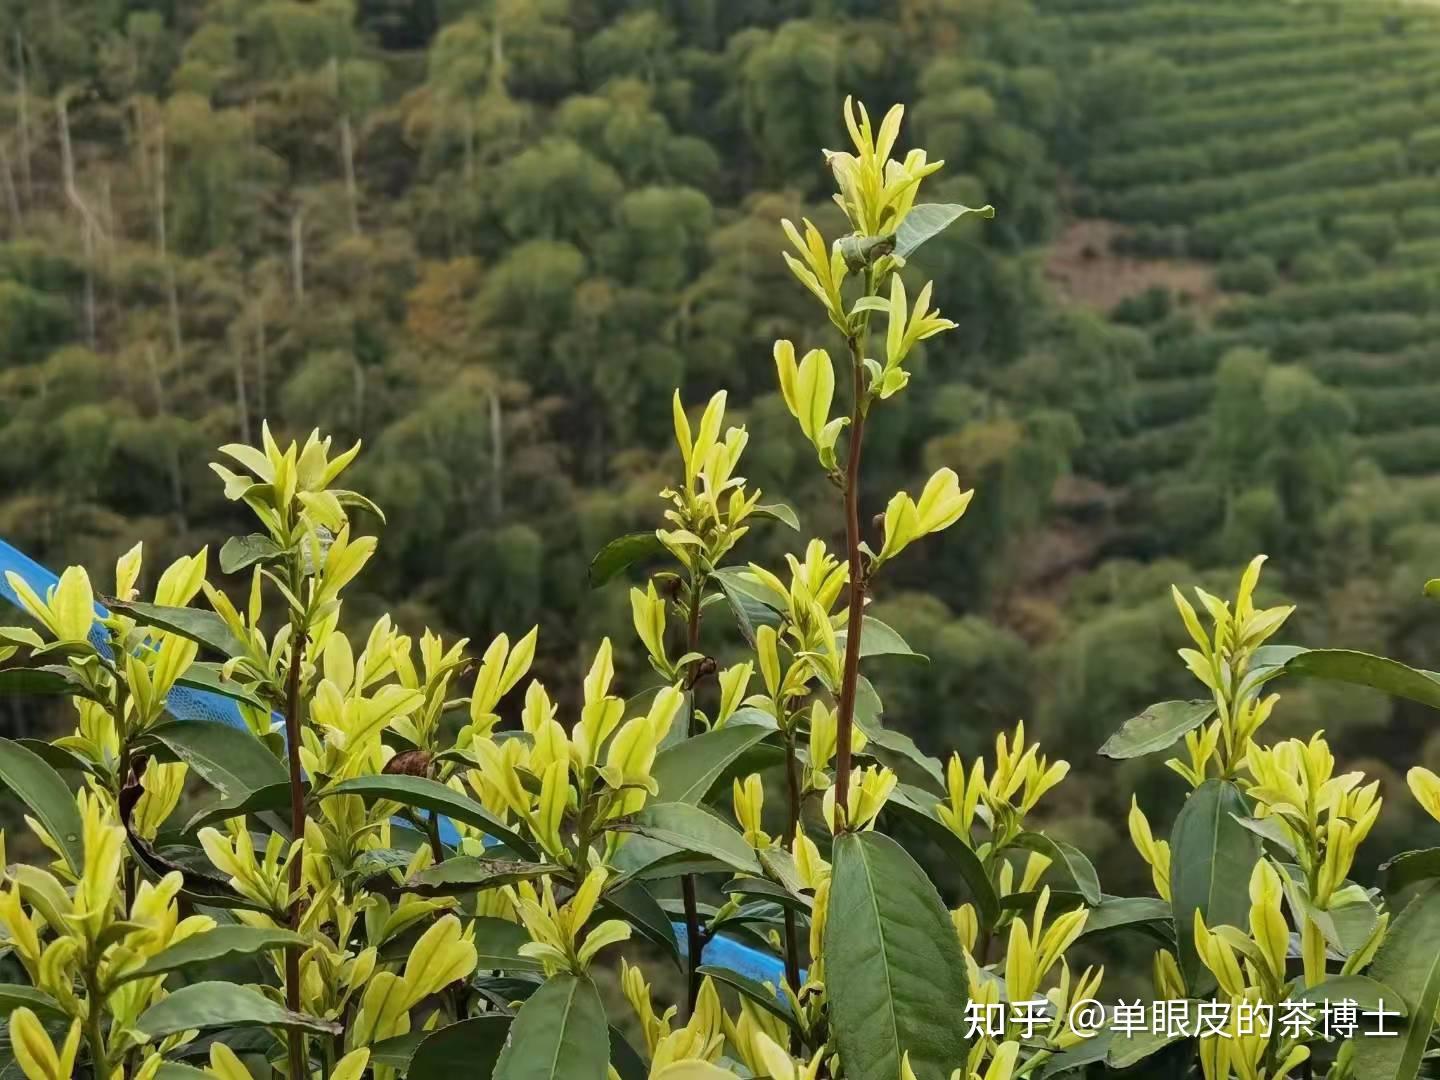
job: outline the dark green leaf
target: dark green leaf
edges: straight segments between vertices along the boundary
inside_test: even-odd
[[[341,1025],[287,1010],[249,987],[221,982],[201,982],[176,990],[145,1011],[135,1023],[135,1027],[154,1040],[191,1029],[232,1028],[261,1026],[290,1028],[318,1034],[340,1034]]]
[[[638,833],[679,850],[714,859],[734,869],[759,876],[763,872],[753,851],[738,831],[723,820],[701,808],[681,803],[656,803],[647,806],[630,818],[613,826],[618,830]]]
[[[610,1063],[615,1069],[621,1080],[648,1080],[650,1072],[648,1065],[640,1056],[621,1032],[613,1026],[609,1027],[610,1050]]]
[[[888,625],[876,618],[866,615],[863,620],[861,635],[860,658],[889,655],[913,657],[922,660],[928,660],[927,656],[913,651],[900,634]],[[837,647],[843,651],[846,646],[847,634],[844,630],[836,634]]]
[[[769,879],[746,876],[739,876],[727,881],[719,890],[726,895],[739,895],[750,900],[771,902],[807,914],[813,909],[813,903],[809,898]]]
[[[1112,1033],[1108,1030],[1102,1030],[1091,1037],[1065,1050],[1055,1054],[1041,1065],[1041,1070],[1037,1075],[1044,1077],[1056,1076],[1106,1059],[1112,1042]]]
[[[728,968],[709,964],[702,964],[697,969],[701,975],[711,977],[716,981],[732,988],[795,1029],[800,1030],[798,1022],[787,1000],[777,994],[778,986],[773,989],[764,984]]]
[[[917,1080],[943,1080],[964,1057],[967,1049],[956,1017],[964,1014],[968,996],[965,960],[949,914],[922,868],[892,839],[874,831],[841,835],[834,844],[831,891],[824,946],[831,1029],[851,1080],[892,1080],[899,1075],[902,1054],[908,1051]]]
[[[1153,1055],[1167,1046],[1187,1037],[1182,1031],[1163,1033],[1141,1031],[1126,1035],[1112,1034],[1105,1063],[1114,1069],[1126,1069]]]
[[[236,573],[258,562],[267,562],[280,558],[284,553],[283,549],[268,536],[258,533],[228,538],[220,550],[219,560],[221,571],[226,574]]]
[[[291,792],[289,782],[285,781],[243,793],[235,798],[225,798],[200,811],[184,827],[181,833],[190,838],[202,828],[220,821],[247,814],[287,810],[290,806]]]
[[[79,696],[93,699],[94,695],[71,668],[61,665],[46,665],[39,667],[13,667],[0,669],[0,696],[21,695],[48,696]]]
[[[53,1017],[57,1019],[68,1019],[68,1015],[57,1001],[48,994],[32,986],[23,984],[0,984],[0,1015],[7,1016],[17,1008],[28,1008],[42,1017]]]
[[[1172,911],[1169,904],[1162,899],[1146,897],[1103,897],[1099,904],[1090,909],[1082,937],[1112,930],[1131,927],[1157,931],[1173,941]]]
[[[1180,965],[1188,986],[1195,991],[1204,971],[1194,947],[1193,915],[1198,909],[1209,926],[1225,925],[1248,926],[1249,879],[1261,852],[1258,838],[1235,819],[1251,816],[1247,802],[1232,782],[1208,779],[1190,795],[1177,818],[1171,837],[1172,859],[1170,881]]]
[[[402,889],[428,896],[452,896],[503,886],[555,873],[564,869],[556,864],[523,862],[465,856],[458,856],[425,868],[404,883]]]
[[[621,918],[632,925],[643,937],[664,949],[678,965],[681,959],[673,923],[667,914],[647,888],[637,880],[630,880],[604,894],[601,899],[601,907],[611,915]]]
[[[1292,647],[1275,647],[1277,651],[1272,654],[1257,649],[1256,660],[1261,662],[1273,657],[1281,662],[1274,665],[1281,671],[1290,674],[1304,675],[1373,688],[1392,695],[1416,701],[1440,709],[1440,676],[1433,672],[1417,669],[1391,659],[1349,650],[1310,650]]]
[[[711,578],[720,588],[735,618],[742,635],[753,649],[755,642],[755,630],[761,625],[779,626],[781,615],[772,605],[770,593],[755,582],[749,571],[738,568],[725,568],[711,573]]]
[[[592,559],[589,569],[589,583],[592,588],[598,588],[638,561],[663,554],[666,550],[654,531],[626,534],[607,543]]]
[[[237,925],[222,925],[184,939],[158,953],[139,968],[124,976],[124,980],[147,977],[184,969],[196,965],[209,965],[233,956],[245,956],[293,945],[304,947],[309,943],[305,937],[288,930]]]
[[[97,775],[95,766],[80,755],[60,746],[40,739],[24,738],[16,740],[17,744],[33,752],[58,772],[69,771]]]
[[[203,779],[228,799],[239,799],[259,790],[277,785],[288,785],[288,771],[278,758],[248,730],[215,721],[181,721],[159,725],[145,734],[145,741],[150,744],[159,743],[180,760],[185,762]]]
[[[469,1018],[427,1034],[415,1049],[405,1074],[408,1080],[455,1080],[463,1076],[488,1077],[494,1071],[515,1018],[497,1013]]]
[[[946,788],[943,770],[939,761],[920,750],[908,735],[885,728],[881,721],[883,708],[881,700],[868,679],[861,674],[857,680],[854,722],[867,738],[867,744],[864,753],[905,773],[904,763],[916,766],[925,779],[934,784],[937,791],[944,792]],[[893,757],[891,761],[884,760],[887,754]]]
[[[1085,855],[1072,845],[1037,832],[1021,832],[1011,843],[1011,847],[1037,852],[1049,858],[1053,864],[1064,869],[1088,905],[1100,904],[1101,895],[1098,877],[1093,866]]]
[[[973,214],[986,218],[994,218],[994,208],[989,205],[974,208],[958,204],[922,203],[913,206],[895,231],[895,255],[906,259],[925,242],[942,232],[962,216]]]
[[[421,1042],[431,1033],[424,1031],[412,1031],[401,1035],[388,1038],[372,1046],[370,1060],[372,1066],[382,1065],[401,1070],[407,1068]]]
[[[176,681],[177,685],[215,694],[248,704],[260,709],[268,708],[267,704],[250,689],[236,681],[222,677],[221,665],[208,662],[197,662],[191,664]]]
[[[1387,891],[1394,894],[1419,882],[1440,878],[1440,848],[1429,848],[1403,852],[1382,863],[1379,869],[1384,878]]]
[[[1215,712],[1214,701],[1194,700],[1171,700],[1152,705],[1126,722],[1100,747],[1099,754],[1118,760],[1138,757],[1167,749],[1187,733],[1205,723]]]
[[[36,754],[12,740],[0,738],[0,783],[13,792],[30,810],[60,846],[72,870],[78,875],[84,868],[83,825],[73,794],[60,775]]]
[[[103,601],[114,612],[128,616],[140,624],[179,635],[229,657],[244,656],[248,651],[246,645],[235,637],[226,623],[217,613],[196,608],[165,606],[139,602],[124,601],[108,597]]]
[[[161,1065],[155,1075],[154,1080],[213,1080],[213,1074],[189,1065],[173,1062],[166,1062]]]
[[[536,851],[527,839],[495,818],[479,803],[437,781],[415,776],[382,774],[352,778],[318,792],[315,797],[321,799],[347,794],[383,799],[445,815],[469,825],[502,842],[524,858],[535,859]]]
[[[1394,989],[1372,978],[1359,975],[1332,975],[1313,987],[1293,989],[1289,995],[1289,1000],[1302,1000],[1314,1003],[1352,1001],[1363,1011],[1376,1012],[1382,1005],[1388,1014],[1398,1012],[1403,1018],[1407,1007],[1400,994]]]
[[[794,509],[783,503],[756,505],[751,512],[757,516],[770,518],[779,522],[798,532],[800,528],[800,523]]]
[[[925,839],[939,847],[943,855],[943,864],[959,873],[967,886],[970,900],[975,904],[981,922],[985,928],[993,927],[1000,913],[1000,905],[993,886],[978,855],[945,825],[920,806],[893,798],[887,805],[887,813],[894,811],[892,819],[905,822],[919,830]]]
[[[730,765],[750,748],[771,734],[771,729],[755,724],[731,724],[681,741],[661,751],[655,759],[651,774],[659,786],[658,801],[678,803],[697,804],[703,800]]]
[[[543,968],[540,961],[519,954],[518,948],[532,940],[523,926],[508,920],[483,915],[473,921],[474,937],[478,955],[477,970],[528,971],[539,971]]]
[[[521,1008],[514,1020],[509,1037],[495,1068],[492,1080],[605,1080],[609,1057],[609,1034],[604,1008],[596,988],[589,978],[563,974],[550,978]]]
[[[1236,817],[1238,823],[1261,838],[1270,842],[1283,851],[1293,857],[1295,853],[1294,844],[1275,818]]]
[[[1433,884],[1421,892],[1391,924],[1369,970],[1370,977],[1395,991],[1412,1019],[1401,1023],[1399,1037],[1358,1039],[1353,1064],[1356,1080],[1411,1080],[1419,1074],[1440,1001],[1440,888]]]

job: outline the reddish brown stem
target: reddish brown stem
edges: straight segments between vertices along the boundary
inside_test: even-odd
[[[702,965],[703,948],[694,875],[688,873],[682,877],[682,895],[686,925],[688,962],[687,1015],[693,1015],[698,999],[702,980],[698,969]],[[700,611],[703,594],[703,578],[697,578],[691,590],[687,628],[687,652],[698,652],[700,636]],[[694,702],[699,664],[698,660],[691,663],[688,680],[690,687],[688,702],[687,733],[691,738],[698,734]]]
[[[849,578],[848,591],[849,607],[846,646],[837,720],[835,802],[837,820],[844,828],[851,772],[853,718],[858,674],[866,588],[860,530],[859,483],[865,420],[863,368],[861,361],[861,346],[857,338],[851,337],[854,401],[844,491]]]
[[[285,720],[291,803],[292,839],[304,840],[306,820],[305,799],[299,750],[301,741],[300,680],[304,656],[305,630],[297,621],[292,624],[291,659],[287,675]],[[300,1012],[300,949],[292,947],[285,952],[285,988],[287,1008],[294,1012]],[[292,896],[289,913],[291,928],[298,930],[302,914],[301,893],[303,855],[298,850],[289,863],[289,886]],[[302,1080],[306,1075],[304,1036],[297,1031],[292,1031],[289,1037],[289,1063],[291,1080]]]

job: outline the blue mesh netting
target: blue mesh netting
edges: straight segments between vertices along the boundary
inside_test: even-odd
[[[728,968],[758,981],[770,981],[778,986],[783,980],[783,967],[775,957],[722,935],[711,940],[705,947],[705,962]],[[245,724],[234,701],[223,696],[184,687],[174,687],[167,699],[167,709],[177,720],[218,722],[244,728]],[[41,597],[60,580],[58,576],[6,542],[0,539],[0,597],[19,607],[19,601],[7,578],[7,572],[13,571]],[[91,631],[91,642],[107,656],[110,652],[106,634],[98,622]],[[440,820],[442,841],[452,844],[458,843],[458,834],[447,818]],[[687,953],[685,927],[682,923],[674,923],[682,953]],[[106,616],[105,609],[97,604],[97,618]],[[408,822],[396,819],[395,824],[409,828]]]

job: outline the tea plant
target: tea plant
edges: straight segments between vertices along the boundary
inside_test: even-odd
[[[693,416],[676,394],[672,418],[680,463],[657,529],[607,544],[590,566],[597,587],[641,564],[654,569],[630,594],[634,629],[658,683],[619,688],[612,642],[600,641],[569,716],[531,672],[537,631],[484,645],[404,635],[387,616],[352,638],[342,595],[376,550],[360,523],[384,518],[364,496],[337,486],[360,447],[335,454],[328,439],[226,446],[216,474],[258,527],[224,544],[217,560],[232,589],[211,583],[206,550],[171,564],[143,602],[139,546],[120,559],[107,595],[73,566],[44,597],[11,578],[36,628],[0,631],[0,691],[71,699],[76,728],[53,742],[0,740],[0,779],[24,802],[49,864],[6,866],[0,904],[13,981],[1,987],[14,1066],[33,1080],[271,1076],[352,1080],[468,1074],[504,1080],[713,1080],[732,1076],[788,1080],[1004,1080],[1133,1067],[1262,1080],[1301,1074],[1409,1079],[1426,1071],[1440,991],[1440,895],[1430,883],[1397,915],[1391,900],[1440,874],[1440,851],[1407,852],[1389,862],[1384,894],[1347,876],[1381,808],[1377,784],[1336,770],[1324,738],[1262,743],[1278,677],[1308,675],[1369,684],[1440,707],[1437,677],[1365,654],[1270,645],[1291,609],[1256,607],[1257,558],[1229,603],[1197,590],[1205,618],[1177,591],[1176,604],[1195,645],[1181,654],[1205,696],[1157,704],[1124,725],[1101,752],[1122,759],[1184,746],[1168,764],[1192,790],[1166,841],[1135,804],[1128,826],[1158,897],[1109,896],[1085,854],[1035,825],[1034,811],[1067,774],[1017,727],[996,737],[993,757],[937,762],[882,724],[883,705],[861,666],[909,646],[865,609],[892,559],[961,519],[972,497],[949,468],[891,499],[871,530],[860,507],[869,414],[906,388],[920,343],[953,327],[903,275],[922,243],[972,209],[917,201],[920,183],[940,167],[919,150],[892,159],[903,113],[895,107],[878,124],[847,102],[851,151],[826,153],[850,232],[828,243],[812,223],[786,224],[787,262],[843,341],[844,408],[836,410],[836,363],[826,349],[774,343],[781,395],[839,494],[846,549],[811,540],[781,568],[742,561],[738,545],[761,521],[800,528],[793,511],[753,490],[740,472],[748,432],[726,424],[723,391]],[[1100,931],[1142,933],[1154,946],[1154,998],[1212,1016],[1209,1029],[1136,1021],[1138,1003],[1102,1002],[1106,973],[1073,958]],[[643,968],[620,956],[620,982],[641,1046],[616,1030],[592,973],[632,939],[638,956],[685,969],[685,1003],[659,1003]],[[1299,1005],[1386,1011],[1400,1033],[1385,1039],[1240,1019]],[[174,719],[175,696],[197,690],[233,700],[239,723]],[[1440,819],[1440,778],[1416,768],[1408,780],[1421,805]],[[716,617],[745,641],[744,657],[720,667]],[[757,972],[726,965],[735,941],[772,963]],[[177,813],[191,780],[210,792],[198,813]],[[949,907],[936,888],[958,872],[964,890]],[[922,866],[901,839],[945,865]]]

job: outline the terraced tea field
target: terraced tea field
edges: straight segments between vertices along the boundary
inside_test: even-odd
[[[1063,34],[1079,66],[1153,61],[1154,84],[1128,104],[1122,120],[1090,142],[1073,177],[1072,214],[1082,225],[1111,222],[1113,251],[1128,257],[1210,266],[1218,292],[1173,287],[1173,273],[1160,272],[1153,283],[1177,300],[1157,296],[1154,314],[1128,317],[1147,326],[1156,348],[1132,393],[1128,435],[1101,450],[1093,469],[1108,483],[1154,487],[1197,454],[1221,356],[1240,346],[1266,350],[1274,363],[1301,365],[1349,401],[1354,451],[1396,477],[1440,474],[1440,14],[1430,7],[1256,2],[1171,3],[1164,0],[1053,0],[1042,7],[1052,28]]]

